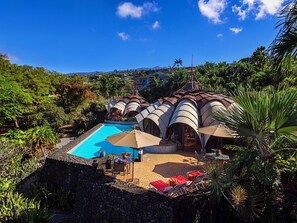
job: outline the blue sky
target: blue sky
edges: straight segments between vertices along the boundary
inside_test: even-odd
[[[97,71],[107,71],[159,66],[164,67],[171,66],[176,58],[181,58],[186,66],[190,66],[193,53],[194,65],[202,64],[206,61],[215,62],[225,61],[230,62],[250,56],[257,47],[262,45],[268,47],[277,34],[275,27],[278,13],[286,2],[285,0],[172,0],[149,1],[83,0],[1,0],[0,4],[0,52],[8,55],[12,63],[40,66],[63,73]]]

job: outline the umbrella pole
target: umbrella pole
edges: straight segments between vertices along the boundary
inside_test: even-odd
[[[219,146],[219,142],[220,138],[218,136],[217,141],[217,148],[215,149],[220,149]]]
[[[133,164],[132,175],[132,183],[134,179],[134,152],[135,152],[133,148],[133,156],[132,160]]]

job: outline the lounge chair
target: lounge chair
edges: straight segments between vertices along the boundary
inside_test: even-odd
[[[191,171],[187,172],[187,176],[188,180],[192,181],[197,177],[205,176],[203,175],[205,174],[197,170],[193,170],[195,171]]]
[[[158,192],[165,193],[172,189],[173,187],[161,180],[157,180],[157,181],[150,182],[150,185],[154,187],[156,189],[157,189]]]
[[[189,180],[183,176],[179,175],[178,176],[174,176],[169,179],[170,185],[171,186],[173,186],[177,184],[182,184],[188,182]]]
[[[157,190],[155,191],[165,196],[172,198],[191,192],[192,190],[189,186],[192,182],[189,185],[189,181],[187,181],[181,184],[176,184],[175,186],[171,186],[163,181],[162,180],[158,180],[156,181],[150,182],[150,186],[152,186]]]
[[[172,189],[167,192],[167,197],[174,198],[188,193],[192,192],[192,188],[191,190],[190,185],[193,183],[191,182],[190,184],[187,182],[184,183],[175,185]]]
[[[199,176],[194,179],[189,187],[191,188],[192,192],[197,191],[203,191],[207,186],[209,181],[203,176],[205,175],[200,175],[202,176]]]

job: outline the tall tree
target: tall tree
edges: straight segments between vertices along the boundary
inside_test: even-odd
[[[282,142],[297,141],[296,130],[297,132],[297,108],[296,104],[297,98],[297,90],[293,89],[290,90],[274,92],[264,91],[259,92],[255,91],[247,91],[239,90],[233,99],[237,105],[233,106],[225,111],[219,111],[216,118],[231,129],[238,133],[239,136],[247,140],[249,147],[258,151],[261,158],[265,159],[272,156],[272,154],[276,153],[274,146]]]
[[[0,123],[4,123],[7,121],[12,121],[14,122],[16,127],[19,128],[18,119],[22,118],[25,113],[28,112],[29,108],[28,105],[32,104],[32,98],[17,82],[10,80],[6,77],[0,75]]]
[[[277,25],[277,28],[280,28],[279,32],[274,40],[271,45],[271,51],[273,58],[275,67],[279,68],[284,65],[289,65],[292,58],[296,58],[297,54],[297,0],[291,0],[282,11],[280,15],[280,19],[281,19]]]
[[[183,65],[183,63],[182,59],[178,58],[179,59],[175,59],[173,67],[182,67]]]

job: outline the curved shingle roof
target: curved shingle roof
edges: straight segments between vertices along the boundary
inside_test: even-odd
[[[115,109],[117,110],[121,110],[122,112],[120,113],[125,114],[128,112],[134,111],[139,112],[148,107],[149,105],[149,104],[145,99],[145,98],[140,95],[139,95],[138,91],[134,91],[132,95],[131,96],[127,96],[120,98],[118,98],[110,102],[106,107],[108,112]]]
[[[215,124],[218,122],[213,119],[213,114],[220,109],[228,109],[233,103],[233,99],[222,94],[215,94],[217,93],[204,89],[198,82],[189,82],[182,87],[182,88],[175,92],[169,97],[162,98],[158,100],[158,103],[155,103],[154,107],[150,107],[150,111],[145,110],[140,113],[136,117],[141,129],[144,131],[144,127],[147,122],[152,121],[160,128],[160,136],[165,138],[167,130],[171,125],[178,123],[186,124],[192,127],[199,137],[203,148],[209,139],[209,135],[203,135],[198,132],[198,128]]]

